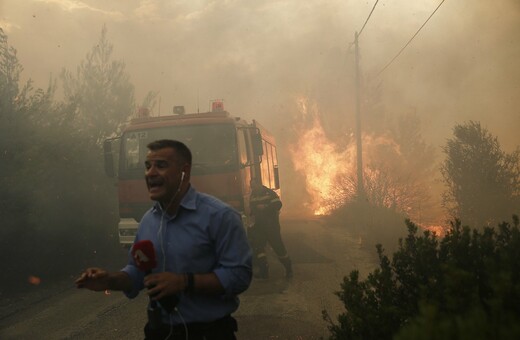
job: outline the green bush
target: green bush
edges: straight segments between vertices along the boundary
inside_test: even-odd
[[[407,219],[408,236],[399,240],[399,245],[391,260],[385,255],[381,245],[376,246],[381,265],[364,280],[360,280],[358,271],[353,271],[342,280],[341,291],[336,293],[345,306],[346,312],[339,315],[336,322],[332,321],[327,312],[323,310],[323,318],[328,321],[332,339],[516,339],[520,338],[520,234],[518,217],[513,215],[513,225],[503,222],[496,228],[488,227],[481,231],[461,225],[460,221],[455,221],[446,236],[440,240],[428,231],[419,236],[417,226]]]

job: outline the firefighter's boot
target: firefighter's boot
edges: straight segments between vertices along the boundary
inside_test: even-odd
[[[289,279],[293,277],[292,261],[288,255],[287,255],[283,257],[279,257],[280,262],[281,262],[285,269],[286,277],[287,278]]]
[[[258,270],[256,273],[255,277],[259,279],[268,279],[269,275],[269,268],[266,255],[264,254],[260,254],[257,258],[256,265],[257,263]]]

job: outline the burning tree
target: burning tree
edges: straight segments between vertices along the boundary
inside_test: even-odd
[[[300,115],[296,118],[295,131],[296,140],[291,146],[292,159],[296,170],[304,177],[309,200],[306,206],[317,215],[325,215],[359,233],[366,244],[375,244],[390,240],[396,241],[399,236],[405,235],[406,230],[401,223],[408,217],[421,224],[437,222],[430,195],[436,168],[433,147],[425,143],[421,135],[420,120],[415,114],[402,115],[392,129],[388,127],[383,131],[381,125],[371,130],[368,125],[362,136],[363,152],[363,175],[364,193],[363,197],[358,196],[356,169],[356,145],[353,133],[346,131],[342,133],[325,131],[324,116],[320,111],[317,104],[312,104],[307,98],[299,98],[298,102]]]
[[[364,166],[363,174],[366,197],[370,205],[393,210],[415,219],[420,218],[420,214],[429,203],[428,188],[435,166],[433,161],[434,149],[425,143],[420,134],[420,121],[416,115],[405,115],[399,119],[395,129],[390,129],[364,133],[362,137]],[[317,104],[311,105],[306,97],[298,100],[300,114],[296,126],[296,140],[290,148],[295,169],[303,174],[310,199],[307,206],[317,215],[328,215],[353,202],[357,195],[356,166],[356,147],[352,133],[334,134],[336,138],[332,139],[324,128],[323,119]]]

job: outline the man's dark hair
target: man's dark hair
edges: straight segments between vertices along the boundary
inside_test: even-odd
[[[165,139],[161,140],[154,141],[148,144],[147,148],[152,151],[155,151],[166,148],[173,148],[180,156],[181,160],[191,165],[192,161],[192,154],[189,148],[183,143],[176,140]]]

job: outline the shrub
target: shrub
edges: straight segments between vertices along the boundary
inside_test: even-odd
[[[520,194],[520,147],[510,154],[503,151],[497,138],[478,122],[471,121],[466,123],[456,125],[453,130],[454,137],[449,139],[443,149],[446,157],[441,167],[441,171],[446,188],[443,197],[443,204],[453,216],[457,216],[474,227],[491,226],[509,216],[519,204]]]
[[[461,225],[460,221],[453,222],[451,229],[441,241],[427,230],[419,237],[417,226],[407,219],[408,236],[399,240],[399,245],[391,260],[385,255],[381,245],[377,245],[380,267],[376,269],[364,280],[360,280],[358,271],[353,271],[342,280],[341,291],[336,293],[345,306],[346,312],[339,315],[335,324],[325,310],[322,317],[329,322],[330,339],[507,339],[520,338],[520,234],[518,217],[513,215],[513,225],[503,222],[496,228],[487,227],[481,231]]]

